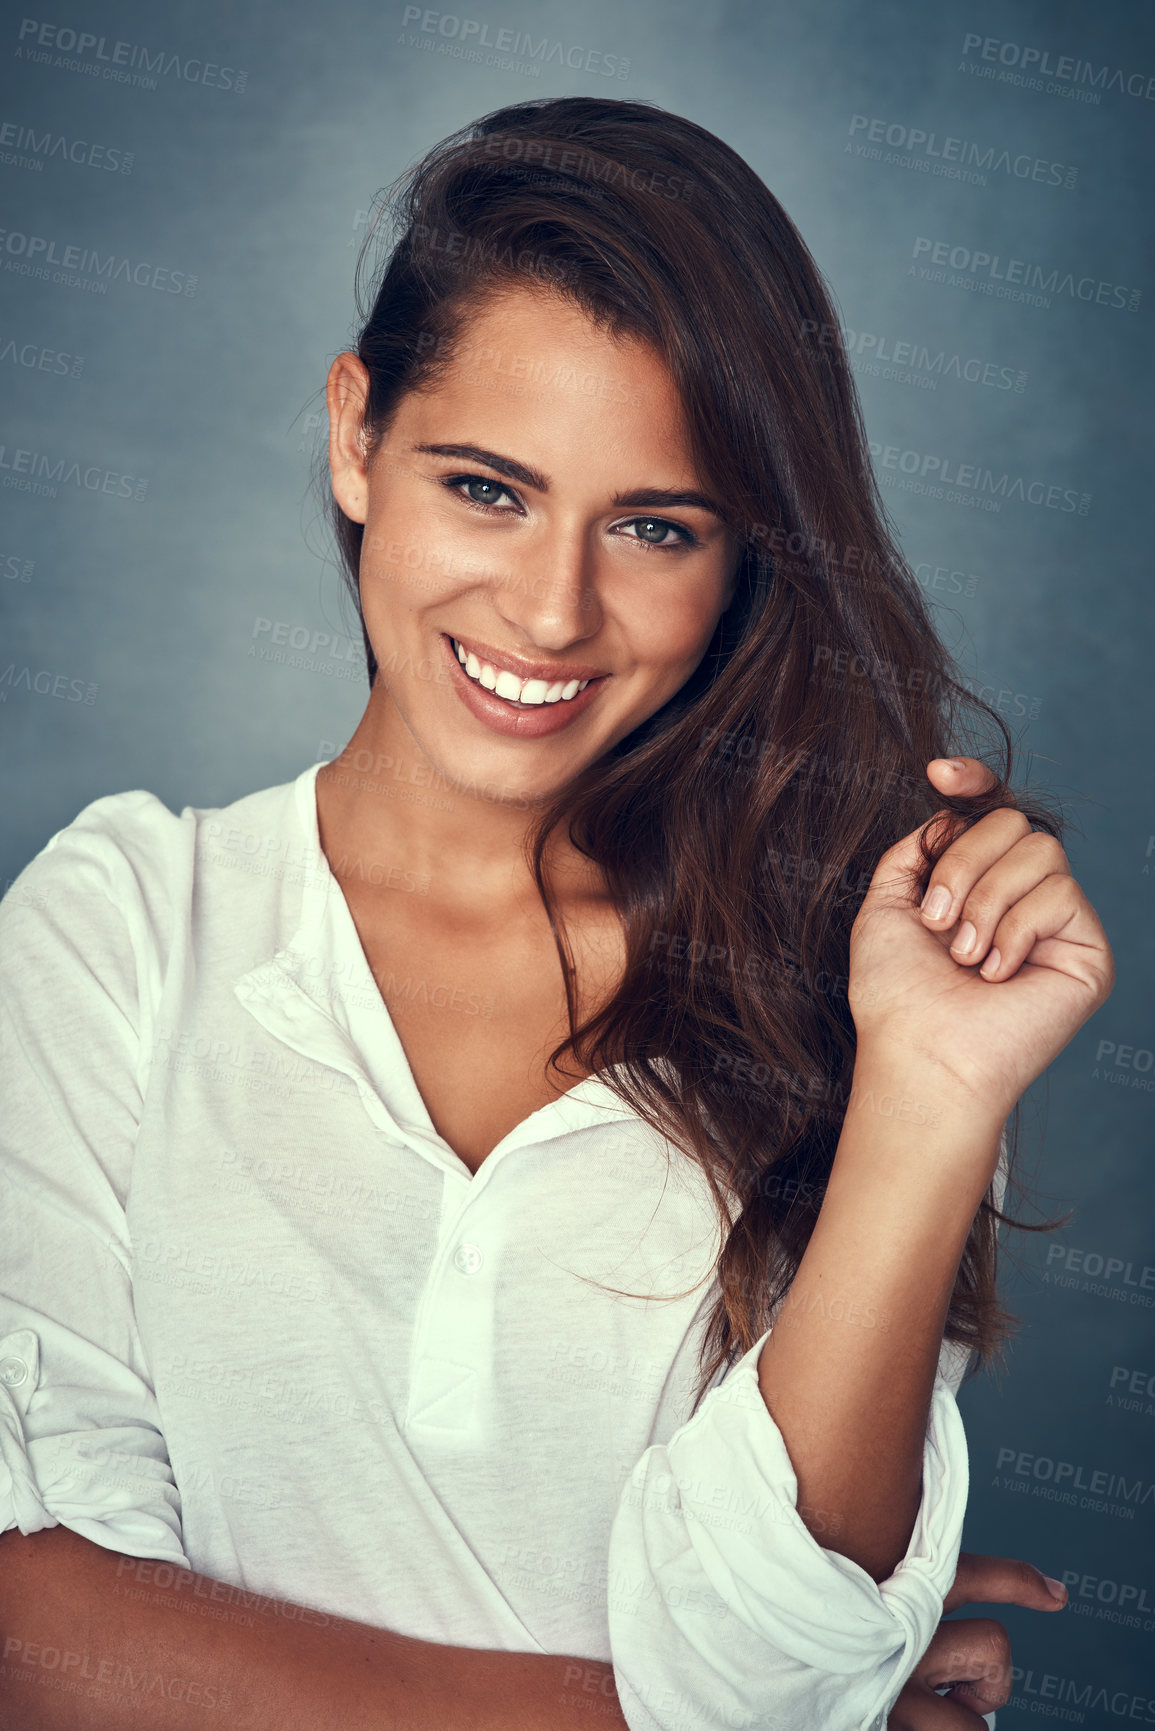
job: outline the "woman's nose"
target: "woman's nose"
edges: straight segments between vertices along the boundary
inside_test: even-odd
[[[542,537],[525,546],[515,567],[503,574],[493,591],[499,613],[526,643],[557,652],[595,635],[602,625],[602,606],[599,593],[597,560],[585,534],[573,528]]]

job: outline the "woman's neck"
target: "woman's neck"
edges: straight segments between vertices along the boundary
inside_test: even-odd
[[[408,753],[380,751],[359,743],[356,733],[342,754],[318,770],[316,781],[318,831],[323,851],[335,871],[339,862],[353,862],[361,880],[387,881],[391,871],[411,873],[427,885],[436,901],[487,920],[540,900],[526,846],[538,812],[523,799],[501,798],[501,790],[476,786],[463,779],[455,785],[437,774],[411,743]],[[563,823],[551,835],[544,856],[547,883],[561,908],[603,903],[608,899],[602,871],[565,837]]]

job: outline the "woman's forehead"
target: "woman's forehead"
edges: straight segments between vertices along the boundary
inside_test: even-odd
[[[484,446],[524,459],[524,452],[508,450],[509,439],[562,447],[570,438],[596,441],[600,449],[630,451],[679,467],[678,485],[694,484],[680,394],[662,357],[642,339],[618,336],[597,324],[569,297],[512,289],[488,296],[464,318],[427,377],[407,401],[398,423],[423,429],[418,436]],[[452,415],[459,432],[443,431],[445,414]]]

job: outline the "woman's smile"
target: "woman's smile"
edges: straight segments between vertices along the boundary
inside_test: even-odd
[[[468,712],[490,730],[509,736],[536,739],[563,730],[587,711],[607,682],[607,677],[547,681],[543,678],[525,680],[508,670],[463,650],[459,655],[456,639],[442,633],[440,640],[442,652],[449,664],[454,688]]]
[[[489,690],[495,690],[499,696],[524,703],[553,702],[570,699],[591,680],[606,676],[604,669],[586,665],[529,661],[512,651],[498,649],[473,637],[450,636],[457,656],[469,675]]]

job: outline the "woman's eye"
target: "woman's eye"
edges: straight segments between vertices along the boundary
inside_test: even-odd
[[[503,495],[514,497],[507,486],[490,478],[478,475],[461,475],[447,477],[443,484],[449,489],[466,498],[470,503],[481,506],[493,505]]]
[[[687,530],[665,520],[651,517],[640,517],[631,520],[622,527],[636,528],[638,532],[636,537],[643,545],[657,547],[671,547],[675,545],[693,545],[694,539]],[[666,535],[674,535],[674,541],[666,540]]]

